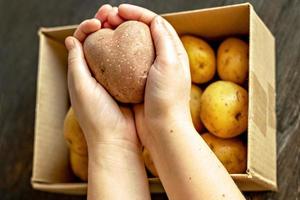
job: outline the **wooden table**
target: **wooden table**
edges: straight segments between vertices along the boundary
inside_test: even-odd
[[[38,42],[37,31],[40,26],[56,26],[80,23],[84,19],[92,17],[98,8],[104,1],[60,0],[43,1],[35,0],[20,1],[14,0],[1,0],[0,5],[0,17],[1,21],[0,36],[0,199],[4,200],[21,199],[85,199],[85,197],[71,196],[53,194],[32,190],[30,183],[32,165],[36,88],[36,83],[38,52]],[[267,1],[257,0],[259,1],[251,1],[256,11],[276,37],[277,79],[277,115],[278,123],[277,127],[278,175],[279,192],[249,193],[245,195],[250,199],[280,199],[285,200],[300,199],[300,86],[300,0]],[[159,13],[210,7],[236,3],[241,1],[180,0],[165,1],[158,0],[144,1],[130,1]],[[166,195],[155,195],[152,199],[167,199]],[[122,1],[109,1],[115,5]]]

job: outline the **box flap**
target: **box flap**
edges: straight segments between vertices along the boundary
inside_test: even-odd
[[[249,4],[239,4],[235,5],[204,9],[198,10],[179,12],[161,15],[169,21],[176,30],[179,35],[186,34],[191,34],[198,35],[205,38],[214,38],[223,37],[231,35],[247,34],[248,36],[249,30]]]
[[[85,183],[71,183],[51,184],[35,182],[32,182],[32,187],[35,189],[48,192],[58,193],[76,195],[86,195],[87,193],[87,184]]]
[[[64,44],[64,41],[67,36],[73,35],[73,33],[77,27],[77,25],[68,25],[70,26],[65,26],[53,27],[49,28],[43,27],[39,29],[39,33],[40,35],[42,34],[48,37],[49,38],[51,38],[56,41],[62,44]]]
[[[33,169],[33,173],[32,180],[37,181],[41,181],[51,183],[55,183],[66,182],[71,179],[71,171],[69,168],[68,149],[63,137],[63,124],[65,113],[67,112],[68,106],[67,73],[67,52],[63,44],[57,42],[41,33],[40,36],[39,62],[37,86],[36,109],[35,134]]]
[[[250,13],[250,34],[249,38],[250,42],[249,63],[249,98],[252,101],[249,101],[248,142],[248,173],[252,176],[260,180],[269,185],[270,189],[276,189],[276,135],[275,90],[275,41],[273,36],[256,14],[251,6]]]

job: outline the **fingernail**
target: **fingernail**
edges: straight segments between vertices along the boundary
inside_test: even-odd
[[[97,23],[101,24],[101,20],[97,18],[93,18],[92,20]]]
[[[73,37],[69,36],[68,36],[65,41],[65,45],[68,51],[69,51],[74,48],[76,44],[75,45],[75,41]]]
[[[157,15],[156,20],[157,25],[162,25],[163,21],[161,17],[159,15],[158,17]]]

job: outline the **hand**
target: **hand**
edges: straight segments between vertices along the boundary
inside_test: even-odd
[[[113,8],[109,5],[103,5],[96,14],[97,18],[83,21],[76,30],[73,37],[66,38],[65,43],[69,53],[68,62],[68,84],[71,102],[76,115],[85,135],[88,147],[88,154],[89,158],[88,169],[88,199],[150,199],[149,189],[144,164],[141,155],[141,146],[137,136],[132,111],[128,108],[120,107],[101,85],[94,79],[90,72],[87,64],[84,58],[82,43],[88,35],[100,29],[102,25],[105,27],[115,27],[115,23],[109,19],[116,13],[116,8]],[[118,20],[116,16],[112,19]],[[116,22],[121,23],[120,19]]]
[[[101,20],[105,19],[105,24],[108,23],[114,28],[126,20],[137,20],[149,25],[154,43],[156,54],[156,58],[148,74],[145,92],[144,106],[142,105],[135,106],[135,115],[138,134],[143,144],[147,147],[158,138],[155,138],[158,132],[161,132],[161,129],[165,129],[167,124],[171,126],[184,123],[192,126],[189,107],[189,101],[191,82],[188,57],[184,48],[176,32],[168,22],[156,14],[146,9],[128,4],[121,4],[118,9],[114,9],[105,16],[99,11],[96,15],[97,18]]]
[[[176,32],[168,22],[154,13],[146,9],[131,5],[125,4],[119,6],[118,11],[110,12],[106,21],[116,26],[126,20],[137,20],[149,24],[156,52],[156,59],[149,71],[145,91],[144,105],[139,105],[135,106],[135,117],[138,134],[142,142],[148,149],[156,166],[161,181],[170,199],[183,199],[187,197],[191,199],[243,199],[243,197],[227,172],[194,128],[192,123],[189,106],[190,91],[191,83],[188,58],[183,46]]]
[[[132,113],[129,108],[119,107],[115,101],[108,93],[94,78],[89,71],[88,66],[84,58],[81,41],[82,43],[89,34],[98,30],[101,28],[101,22],[97,19],[90,19],[81,23],[74,33],[74,37],[68,37],[65,42],[67,48],[69,52],[68,65],[68,84],[72,106],[73,106],[79,122],[85,134],[89,149],[91,150],[100,143],[113,144],[120,145],[120,143],[126,143],[125,146],[135,150],[139,145],[138,139],[136,135],[134,122]],[[103,17],[114,9],[107,5],[101,9],[99,14]],[[105,22],[104,26],[109,26],[109,24]]]

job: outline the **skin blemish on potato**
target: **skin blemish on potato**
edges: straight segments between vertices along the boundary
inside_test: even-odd
[[[226,58],[225,63],[224,61],[224,66],[227,66],[229,64],[230,60],[230,58]]]
[[[203,69],[205,65],[204,63],[200,63],[199,66],[199,68]]]
[[[171,133],[175,132],[171,129],[170,132]]]
[[[222,194],[222,197],[225,198],[225,194]]]
[[[67,139],[67,142],[71,145],[72,144],[72,140],[71,139]]]
[[[236,95],[237,101],[240,101],[240,97],[238,96],[240,96],[239,91],[236,91]]]
[[[235,118],[238,122],[241,118],[241,113],[239,112],[235,115]]]

